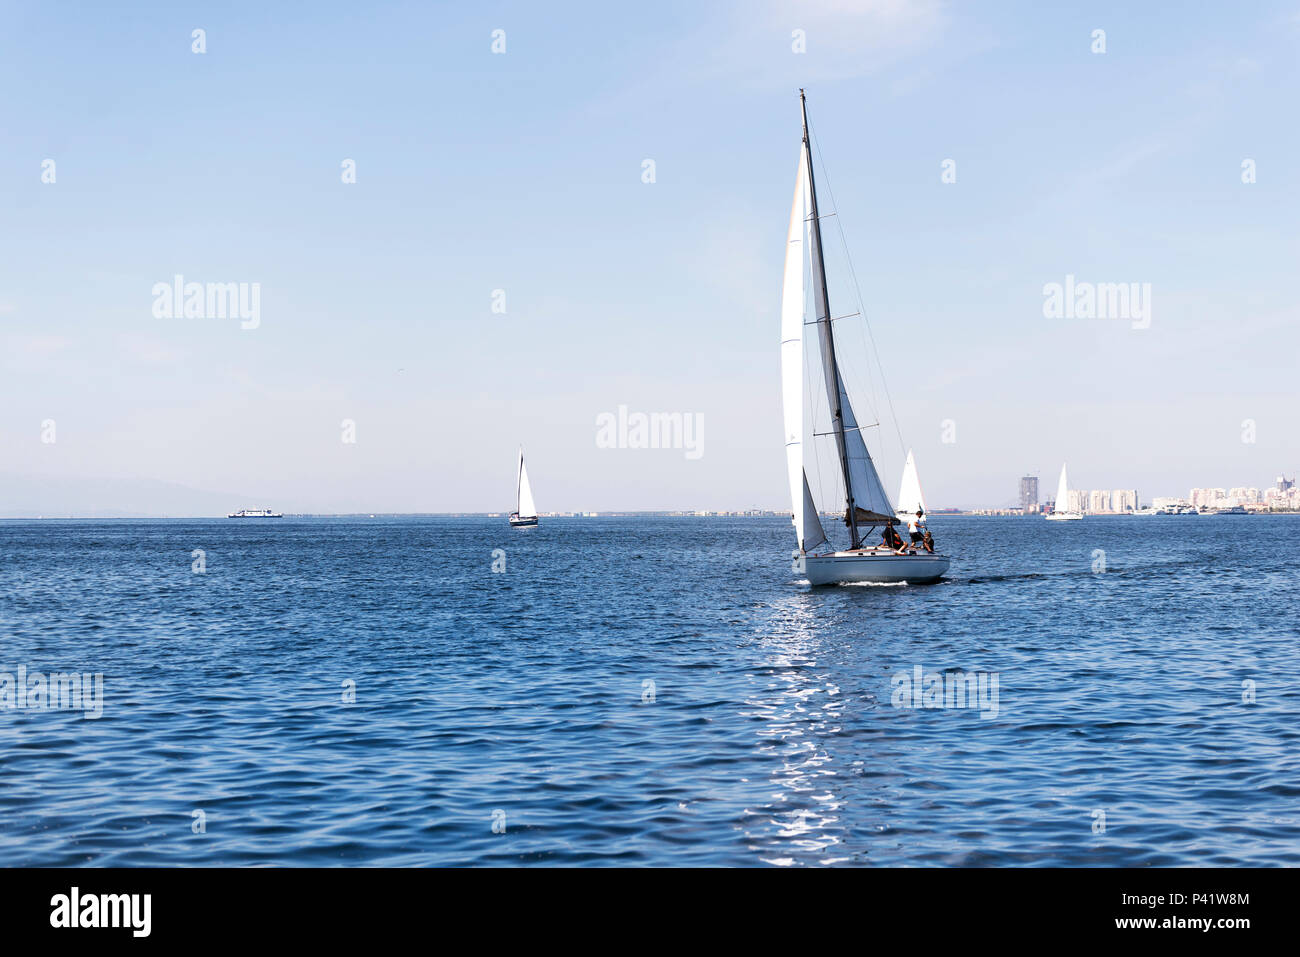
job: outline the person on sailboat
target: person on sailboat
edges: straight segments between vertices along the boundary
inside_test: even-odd
[[[892,524],[886,524],[883,536],[883,545],[891,550],[901,554],[905,548],[904,542],[899,534]]]
[[[927,530],[923,511],[919,508],[913,517],[909,519],[909,530],[912,547],[915,547],[918,543],[922,543],[924,539],[924,532]]]
[[[923,542],[923,546],[927,552],[933,554],[934,552],[934,544],[932,536],[927,526],[924,532]]]

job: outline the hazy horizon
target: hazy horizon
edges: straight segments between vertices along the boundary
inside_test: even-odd
[[[159,501],[213,515],[252,505],[312,514],[502,512],[513,507],[516,449],[523,444],[540,511],[788,509],[778,373],[781,267],[799,137],[798,89],[805,86],[817,142],[886,372],[904,446],[914,449],[929,507],[992,508],[1015,505],[1019,476],[1036,473],[1046,499],[1064,461],[1075,489],[1137,488],[1143,501],[1200,487],[1266,486],[1300,466],[1300,412],[1293,387],[1300,334],[1294,284],[1300,205],[1294,173],[1300,8],[1293,2],[1174,11],[1101,3],[1084,12],[1017,3],[983,11],[935,0],[659,5],[652,11],[579,3],[551,10],[510,2],[472,9],[400,3],[363,11],[329,1],[299,12],[259,8],[8,8],[0,41],[0,77],[25,94],[1,103],[0,199],[9,226],[0,237],[0,516],[130,510]],[[1047,285],[1149,283],[1146,319],[1048,318]],[[620,411],[684,414],[697,424],[698,450],[601,447],[597,421]],[[256,287],[256,317],[166,317],[173,280]],[[903,461],[891,420],[878,464],[886,490],[896,495]],[[844,284],[830,289],[836,315],[852,309]]]
[[[174,483],[144,480],[94,478],[63,480],[32,480],[24,483],[19,476],[0,474],[0,519],[59,518],[220,518],[239,508],[269,507],[285,514],[303,514],[320,516],[373,514],[408,515],[508,514],[512,503],[490,508],[406,510],[363,508],[340,510],[286,507],[267,498],[185,487]],[[540,513],[579,512],[613,513],[687,511],[789,511],[789,503],[773,502],[707,507],[688,503],[652,508],[574,506],[570,508],[539,507]],[[957,505],[941,502],[927,502],[927,508],[933,512],[947,509],[972,510],[1016,507],[1013,494],[1004,502]],[[1152,498],[1166,495],[1186,498],[1186,492],[1141,494],[1141,505],[1149,505]],[[1044,491],[1040,475],[1040,503],[1049,500],[1052,490]],[[90,496],[89,501],[115,504],[68,504],[82,501],[82,496]]]

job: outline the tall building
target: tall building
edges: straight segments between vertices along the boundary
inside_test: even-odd
[[[1226,499],[1226,494],[1224,488],[1193,488],[1190,492],[1190,502],[1195,507],[1219,507],[1223,504],[1222,500]]]
[[[1110,498],[1110,492],[1106,490],[1093,490],[1088,494],[1087,511],[1092,513],[1109,512],[1111,509]]]
[[[1135,511],[1138,507],[1138,494],[1136,489],[1116,489],[1111,494],[1111,510],[1117,512]]]
[[[1038,476],[1022,476],[1019,485],[1019,497],[1021,509],[1026,512],[1037,511],[1039,497]]]
[[[1067,490],[1067,501],[1065,510],[1082,514],[1088,510],[1089,497],[1087,490],[1072,489]],[[1056,505],[1057,511],[1062,510],[1059,502]]]

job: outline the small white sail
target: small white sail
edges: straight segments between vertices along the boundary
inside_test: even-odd
[[[898,514],[912,516],[918,509],[927,513],[912,450],[908,450],[898,500]]]
[[[799,549],[807,551],[826,541],[807,481],[804,459],[804,366],[803,343],[805,311],[804,255],[808,213],[807,174],[804,154],[801,150],[789,224],[782,297],[782,337],[781,352],[783,387],[783,403],[788,473],[794,522]]]
[[[1066,465],[1063,462],[1063,465],[1058,485],[1054,507],[1054,512],[1063,513],[1069,511],[1068,488]]]
[[[537,512],[524,463],[522,448],[520,448],[519,455],[518,483],[517,492],[517,513],[520,518],[537,518]]]

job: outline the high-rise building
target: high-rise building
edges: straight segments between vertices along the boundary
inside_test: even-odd
[[[1092,490],[1088,495],[1087,511],[1092,513],[1109,512],[1111,509],[1110,498],[1110,492],[1106,490]]]
[[[1027,512],[1037,511],[1039,499],[1038,476],[1022,476],[1019,486],[1019,497],[1021,509]]]
[[[1138,507],[1138,494],[1136,489],[1116,489],[1111,494],[1111,510],[1117,512],[1135,511]]]
[[[1220,507],[1226,496],[1225,490],[1221,488],[1193,488],[1190,492],[1190,502],[1195,507]]]

